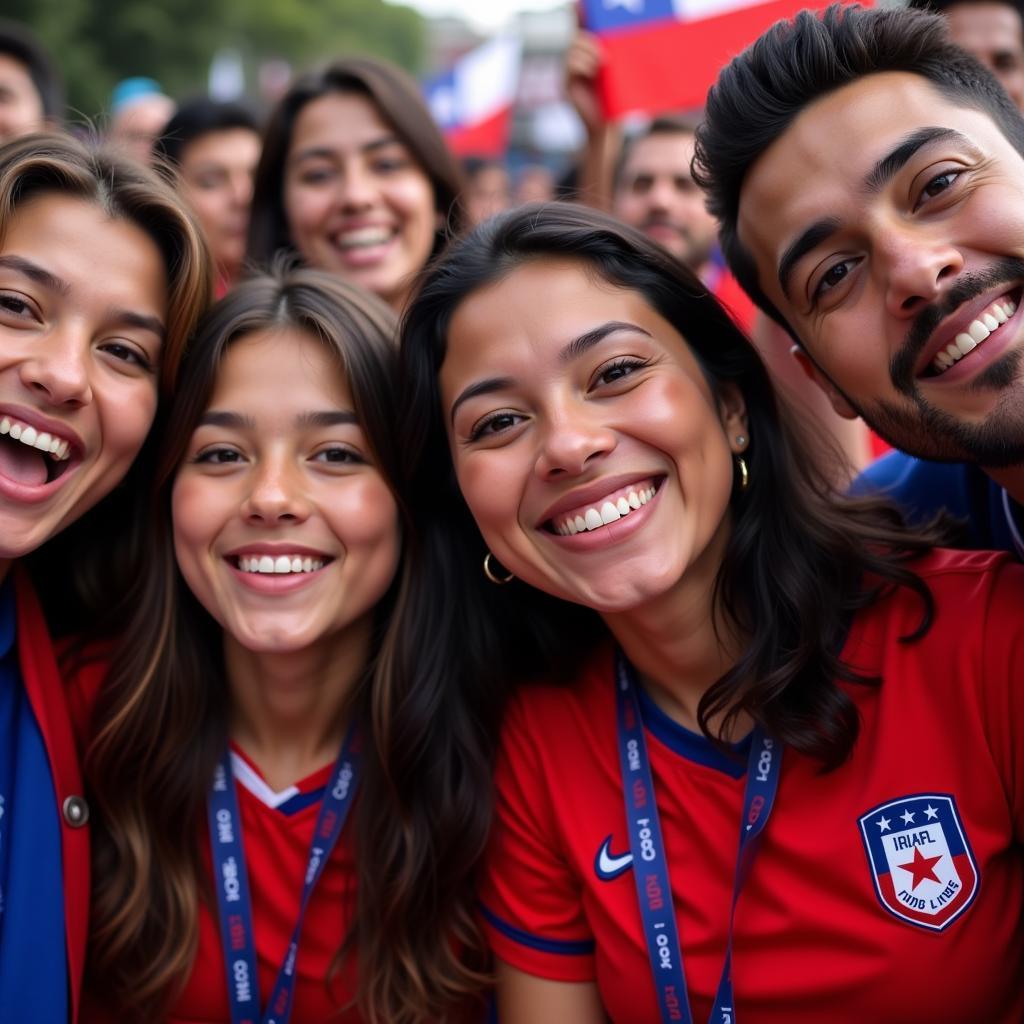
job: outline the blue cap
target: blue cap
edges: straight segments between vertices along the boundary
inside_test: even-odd
[[[137,100],[149,96],[163,94],[160,85],[156,80],[146,77],[130,77],[119,82],[115,87],[112,93],[110,106],[112,115],[117,113]]]

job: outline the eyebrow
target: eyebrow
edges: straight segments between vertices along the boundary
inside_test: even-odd
[[[567,363],[579,357],[612,334],[622,331],[632,331],[648,337],[653,337],[647,330],[633,323],[622,321],[609,321],[573,339],[562,348],[558,356],[560,363]],[[486,378],[470,385],[460,393],[453,403],[450,412],[450,418],[453,423],[455,414],[460,405],[469,399],[508,388],[514,385],[514,379],[509,377]]]
[[[356,414],[350,410],[332,410],[302,413],[295,419],[299,428],[318,428],[340,425],[359,424]],[[256,429],[256,421],[250,416],[228,411],[209,410],[199,419],[198,426],[214,426],[231,429]]]
[[[33,262],[17,255],[2,255],[0,259],[0,268],[7,268],[19,273],[46,288],[62,295],[67,295],[70,291],[70,284]]]
[[[319,158],[332,159],[337,156],[337,152],[332,148],[324,146],[315,146],[300,151],[293,156],[291,162],[296,163],[306,160]],[[359,152],[368,153],[394,145],[404,145],[396,135],[388,135],[370,141],[359,148]]]
[[[954,141],[975,148],[963,134],[953,129],[937,126],[927,126],[915,130],[906,136],[891,150],[879,159],[864,178],[864,191],[870,195],[879,192],[909,161],[923,147],[941,141]],[[787,247],[779,261],[778,279],[783,292],[788,296],[789,280],[796,265],[802,258],[841,227],[841,222],[836,218],[822,218],[809,226]]]
[[[161,341],[165,338],[166,332],[165,325],[159,318],[137,313],[129,310],[117,309],[110,312],[110,319],[118,324],[147,330],[155,334]]]

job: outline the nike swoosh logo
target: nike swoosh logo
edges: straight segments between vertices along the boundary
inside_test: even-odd
[[[610,848],[611,838],[609,834],[602,844],[595,859],[595,873],[603,880],[611,880],[624,872],[632,865],[633,857],[631,852],[616,856],[612,854]]]

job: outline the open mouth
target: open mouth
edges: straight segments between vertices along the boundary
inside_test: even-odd
[[[271,575],[304,574],[314,573],[322,569],[334,559],[326,557],[315,557],[298,553],[290,554],[271,555],[258,553],[244,554],[228,556],[227,561],[240,571],[246,573]]]
[[[396,236],[397,232],[395,228],[383,226],[372,226],[340,232],[332,236],[332,242],[340,250],[344,252],[356,252],[387,244]]]
[[[71,442],[8,416],[3,416],[0,420],[0,473],[23,485],[37,487],[42,486],[60,478],[70,468]]]
[[[592,504],[567,511],[547,521],[543,526],[547,531],[562,536],[570,536],[580,533],[598,530],[627,516],[646,505],[655,495],[665,477],[658,477],[638,481],[610,493]]]
[[[998,334],[999,330],[1016,312],[1021,298],[1021,289],[1017,288],[989,304],[966,328],[955,336],[954,340],[936,354],[922,376],[926,378],[939,377],[971,352],[985,343],[992,336]]]

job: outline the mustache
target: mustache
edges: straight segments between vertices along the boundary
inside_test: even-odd
[[[903,344],[890,362],[890,378],[896,390],[907,395],[914,395],[916,388],[914,374],[914,368],[921,353],[942,321],[965,303],[1002,284],[1012,284],[1024,278],[1024,260],[1007,257],[996,262],[982,272],[962,275],[940,302],[924,307],[913,320]]]
[[[645,231],[651,227],[667,227],[686,237],[689,237],[689,230],[666,217],[656,216],[645,218],[640,225],[640,230]]]

